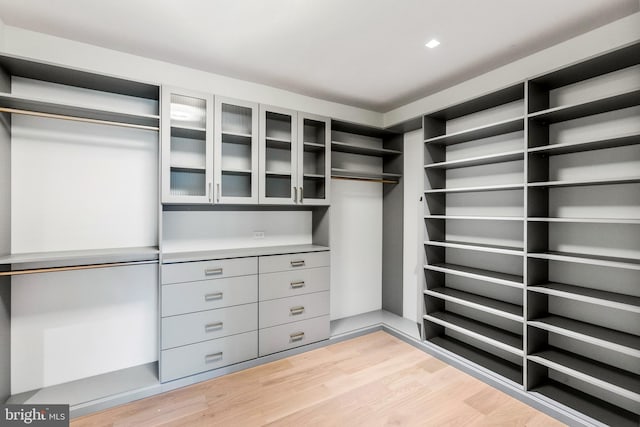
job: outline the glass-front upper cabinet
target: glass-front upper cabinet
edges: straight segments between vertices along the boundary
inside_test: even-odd
[[[258,135],[259,131],[258,118],[258,104],[216,96],[215,103],[215,115],[214,126],[215,130],[214,151],[214,191],[215,203],[228,204],[258,204],[258,184],[259,180],[258,173],[259,158]]]
[[[162,87],[162,94],[162,202],[169,204],[209,204],[213,202],[213,96],[170,87]]]
[[[298,162],[298,199],[297,204],[312,205],[329,205],[329,199],[331,164],[330,137],[331,133],[330,122],[329,118],[303,113],[298,113],[298,142],[299,146],[297,164]]]
[[[261,173],[259,185],[259,204],[269,204],[292,205],[297,203],[298,198],[297,167],[298,146],[297,141],[298,136],[297,127],[297,112],[277,107],[260,105],[260,169]]]

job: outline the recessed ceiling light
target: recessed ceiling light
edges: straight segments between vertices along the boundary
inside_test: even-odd
[[[425,46],[432,49],[433,48],[434,48],[441,44],[440,43],[439,41],[435,39],[431,39],[430,41],[425,44]]]

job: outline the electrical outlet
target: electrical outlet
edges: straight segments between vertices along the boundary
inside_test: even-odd
[[[254,239],[264,239],[265,237],[265,232],[263,231],[254,231],[253,235]]]

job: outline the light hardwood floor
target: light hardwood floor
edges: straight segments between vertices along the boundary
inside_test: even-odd
[[[380,331],[246,370],[76,419],[70,424],[75,427],[104,426],[256,426],[266,425],[281,426],[557,426],[564,425],[538,411],[386,333]]]

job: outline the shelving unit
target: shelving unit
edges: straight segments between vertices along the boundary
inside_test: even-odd
[[[423,125],[425,144],[425,273],[423,338],[428,342],[502,376],[553,405],[562,405],[608,425],[638,425],[640,421],[640,291],[638,284],[640,256],[640,44],[635,44],[425,116]],[[505,271],[505,257],[510,257],[512,266],[522,266],[517,274]],[[508,348],[521,350],[522,359],[508,359]],[[481,293],[487,283],[503,287],[488,294]],[[520,322],[522,329],[517,331],[499,319]],[[460,277],[473,283],[460,285]],[[501,180],[486,177],[496,173]],[[522,228],[508,227],[522,222]]]
[[[301,204],[318,205],[328,205],[330,198],[331,150],[330,140],[331,126],[329,118],[303,113],[298,113],[298,139],[300,146],[298,153],[298,172],[299,200]]]

